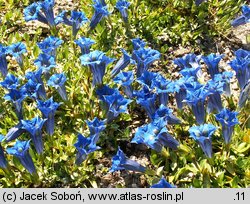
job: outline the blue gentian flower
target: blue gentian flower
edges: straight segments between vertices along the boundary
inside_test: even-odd
[[[80,165],[87,157],[87,155],[97,150],[101,148],[98,146],[96,146],[96,141],[97,143],[96,136],[100,137],[97,135],[92,135],[89,137],[84,137],[83,135],[79,134],[78,135],[78,140],[74,145],[78,151],[76,157],[76,162],[75,160],[76,165]]]
[[[231,22],[231,24],[233,27],[237,27],[237,26],[245,24],[250,22],[250,7],[247,5],[243,5],[242,8],[242,15],[237,18]]]
[[[112,62],[113,62],[113,59],[106,56],[103,52],[96,50],[97,51],[93,51],[88,54],[85,54],[80,57],[81,61],[81,64],[84,66],[89,66],[93,75],[93,86],[102,84],[102,83],[106,68],[106,66]]]
[[[55,113],[57,109],[60,105],[61,104],[53,101],[53,97],[52,97],[46,101],[37,101],[37,108],[42,112],[43,118],[44,119],[46,119],[45,124],[44,122],[46,129],[47,133],[51,136],[52,136],[54,132],[55,120]]]
[[[223,86],[223,90],[227,96],[230,96],[231,93],[230,88],[230,79],[234,76],[233,72],[229,71],[225,71],[219,74],[216,74],[214,77],[214,81],[216,82],[220,82],[224,84]]]
[[[18,119],[21,120],[23,117],[22,108],[22,104],[23,100],[27,97],[27,93],[22,89],[19,90],[13,89],[9,91],[9,93],[4,96],[4,99],[8,101],[11,101],[13,104],[15,108]]]
[[[30,144],[30,140],[28,141],[24,141],[16,140],[15,146],[11,148],[7,148],[6,151],[8,154],[13,155],[18,158],[21,164],[32,174],[36,172],[36,170],[33,162],[31,157],[29,153]]]
[[[68,19],[67,13],[68,12],[64,11],[63,12],[59,14],[57,18],[60,19],[61,17],[61,20],[57,20],[69,26],[72,26],[72,33],[74,37],[75,38],[81,26],[85,23],[89,21],[87,17],[85,16],[84,12],[78,11],[71,11],[71,15]]]
[[[241,91],[239,98],[238,104],[241,109],[245,104],[247,101],[248,100],[250,99],[250,78],[248,81]]]
[[[187,54],[182,57],[174,59],[174,64],[175,64],[181,68],[181,69],[188,68],[194,68],[199,67],[199,63],[201,59],[201,57],[199,54],[198,56],[193,53],[189,53],[191,54]]]
[[[105,3],[101,2],[99,2],[98,0],[93,2],[96,4],[93,5],[94,9],[94,14],[91,19],[90,25],[90,29],[93,30],[102,19],[102,18],[107,16],[111,13],[107,10],[107,7]]]
[[[66,80],[66,77],[64,73],[59,73],[61,74],[53,74],[48,81],[48,83],[47,81],[48,86],[54,87],[58,92],[62,98],[62,99],[66,101],[68,100],[66,90],[65,84]]]
[[[237,119],[238,112],[234,112],[229,110],[230,109],[223,109],[221,112],[215,115],[216,119],[216,120],[220,122],[222,126],[222,131],[225,143],[228,144],[230,143],[232,136],[235,124],[239,124],[238,117]]]
[[[104,103],[105,101],[105,97],[108,96],[112,95],[119,94],[119,90],[117,89],[113,89],[106,85],[105,85],[101,87],[96,90],[96,94],[98,95],[99,99],[103,101]]]
[[[21,42],[16,43],[12,44],[11,45],[7,47],[7,51],[6,52],[11,55],[14,56],[17,62],[22,69],[23,65],[23,53],[26,53],[27,52],[25,44]]]
[[[27,72],[25,75],[25,76],[27,79],[32,81],[33,82],[35,83],[33,84],[40,84],[39,90],[41,97],[45,99],[46,97],[46,93],[44,85],[42,78],[42,74],[43,70],[41,69],[39,69],[33,72]]]
[[[141,76],[136,79],[137,82],[142,85],[147,87],[150,90],[154,89],[154,83],[153,85],[154,80],[157,76],[158,74],[154,72],[144,71],[146,72],[143,72]]]
[[[53,9],[55,2],[54,4],[54,0],[45,0],[42,2],[35,2],[30,5],[24,9],[24,13],[25,21],[28,21],[37,20],[43,23],[48,25],[52,28],[53,28],[57,25],[58,21],[55,17],[54,14]]]
[[[189,129],[190,137],[191,137],[196,141],[197,141],[200,146],[207,157],[212,158],[212,144],[211,137],[217,128],[214,125],[210,124],[202,124],[204,125],[190,127]]]
[[[184,100],[185,100],[187,94],[187,90],[186,86],[195,82],[195,77],[194,77],[186,76],[188,77],[183,77],[179,79],[168,84],[168,88],[172,93],[175,92],[175,96],[178,110],[179,109],[182,109],[184,104]]]
[[[42,69],[42,73],[44,74],[46,79],[48,80],[50,73],[50,69],[54,67],[56,67],[55,57],[54,57],[50,55],[45,54],[41,53],[43,54],[39,54],[38,58],[34,61],[34,64],[40,69]]]
[[[195,0],[196,7],[197,6],[198,6],[202,3],[208,0]]]
[[[35,99],[40,99],[45,100],[46,98],[46,93],[43,88],[42,86],[43,85],[39,83],[30,79],[29,79],[27,83],[21,88],[23,92],[24,92],[31,98],[37,100]]]
[[[221,95],[223,92],[224,83],[219,81],[211,80],[209,80],[205,86],[205,89],[209,92],[208,101],[208,113],[209,113],[215,110],[215,111],[220,112],[223,108],[221,97]]]
[[[229,63],[229,64],[233,69],[236,73],[236,77],[239,83],[239,85],[241,89],[243,88],[250,77],[250,67],[249,69],[250,63],[250,51],[245,50],[241,49],[240,49],[235,52],[236,58]]]
[[[208,68],[208,71],[211,77],[214,78],[215,74],[219,74],[219,69],[218,65],[221,60],[222,59],[224,55],[219,55],[212,53],[207,56],[202,56],[203,61],[204,61]]]
[[[134,38],[133,40],[132,38],[132,43],[134,51],[135,50],[139,50],[140,48],[144,48],[145,47],[147,43],[142,40],[139,38]]]
[[[115,94],[107,96],[104,96],[105,102],[107,105],[107,113],[106,115],[107,119],[107,123],[109,123],[117,117],[121,113],[125,113],[127,112],[127,108],[128,104],[132,102],[132,100],[124,98],[120,93],[115,93]]]
[[[84,54],[88,54],[90,52],[90,48],[95,42],[95,41],[89,38],[83,37],[80,38],[74,41],[81,49],[81,53],[82,55]]]
[[[18,78],[11,74],[7,74],[7,76],[6,76],[4,81],[0,82],[0,86],[1,86],[8,90],[15,89],[17,89],[20,84],[19,83],[19,78]]]
[[[47,119],[42,119],[37,116],[30,120],[21,120],[22,128],[26,130],[29,133],[32,140],[34,144],[36,150],[38,154],[41,154],[43,151],[44,145],[43,147],[42,134],[42,128],[46,120]]]
[[[7,167],[7,162],[5,158],[3,148],[2,150],[1,142],[6,138],[4,136],[0,134],[0,168],[6,169]]]
[[[205,86],[199,85],[197,82],[197,85],[193,88],[188,89],[186,99],[183,101],[186,102],[192,109],[193,113],[195,116],[197,123],[200,124],[204,123],[205,117],[205,101],[206,97],[210,94],[204,87]]]
[[[90,133],[90,135],[99,135],[106,127],[106,120],[99,120],[96,116],[92,121],[86,120],[86,122],[88,126]]]
[[[148,124],[140,127],[137,130],[133,139],[132,139],[131,143],[142,144],[142,143],[155,150],[158,152],[162,151],[163,146],[166,146],[173,149],[177,149],[179,142],[172,137],[168,132],[167,128],[166,127],[167,122],[162,118],[155,120]]]
[[[196,66],[198,67],[186,68],[182,69],[179,73],[184,77],[186,78],[193,77],[196,79],[194,80],[198,80],[198,78],[200,78],[202,74],[201,69],[201,67],[200,66]]]
[[[56,50],[64,41],[58,38],[53,36],[48,36],[50,37],[45,38],[42,42],[38,43],[37,44],[41,51],[45,54],[52,56],[56,58]]]
[[[128,7],[129,7],[131,3],[125,0],[118,0],[115,7],[119,10],[121,14],[124,21],[124,22],[128,22]]]
[[[151,118],[152,118],[154,113],[155,113],[156,109],[156,99],[157,95],[151,91],[145,86],[144,86],[142,90],[134,92],[134,94],[137,98],[136,100],[137,104],[141,105],[146,111],[148,116]]]
[[[121,85],[123,89],[124,92],[128,98],[132,98],[133,96],[133,89],[131,84],[133,83],[133,72],[131,71],[127,72],[121,72],[114,78],[114,82]]]
[[[110,169],[110,173],[111,172],[122,170],[128,170],[138,172],[145,172],[146,170],[146,168],[135,161],[127,158],[127,157],[120,148],[119,146],[116,154],[112,159],[112,165]]]
[[[141,48],[137,50],[135,50],[133,51],[132,58],[136,61],[137,65],[137,70],[136,74],[138,78],[139,77],[143,74],[142,73],[148,70],[150,65],[155,61],[160,59],[160,52],[156,50],[149,48]]]
[[[173,115],[173,110],[161,104],[160,106],[153,115],[152,119],[155,120],[163,119],[168,124],[180,124],[181,122],[181,120],[177,118],[177,117]]]
[[[33,3],[24,9],[24,17],[26,22],[30,21],[37,20],[43,23],[48,24],[48,22],[45,17],[40,11],[41,7],[40,3],[35,2]]]
[[[174,188],[176,187],[172,185],[166,181],[166,180],[162,175],[162,177],[158,183],[152,185],[150,188]]]
[[[123,57],[118,60],[118,61],[111,72],[111,78],[114,78],[120,71],[124,69],[130,64],[135,64],[134,60],[131,57],[124,49],[121,49],[122,53],[123,53]]]
[[[10,129],[7,134],[6,133],[5,140],[6,142],[10,142],[10,141],[14,140],[24,133],[25,131],[22,127],[22,125],[20,121],[18,124],[11,128]]]
[[[172,89],[167,86],[171,83],[171,81],[164,78],[161,74],[157,74],[155,78],[154,77],[153,82],[152,84],[155,89],[157,94],[159,98],[159,103],[165,105],[167,105],[169,96],[167,95],[173,91]]]
[[[0,71],[2,74],[3,78],[6,77],[6,76],[8,72],[7,67],[7,63],[6,56],[7,48],[5,47],[1,44],[0,45]]]

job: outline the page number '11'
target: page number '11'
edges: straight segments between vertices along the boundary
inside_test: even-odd
[[[245,196],[244,192],[241,193],[239,192],[236,193],[237,198],[233,200],[243,200],[244,202]]]

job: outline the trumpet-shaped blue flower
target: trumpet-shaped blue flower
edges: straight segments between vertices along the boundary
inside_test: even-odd
[[[45,54],[41,53],[43,54],[39,54],[38,58],[34,61],[34,64],[40,69],[42,69],[42,73],[44,74],[46,79],[48,80],[50,73],[50,69],[54,67],[56,67],[55,57],[54,57],[50,55]]]
[[[94,14],[91,19],[90,25],[90,29],[93,30],[102,19],[102,18],[107,16],[111,14],[110,13],[107,9],[106,3],[105,2],[95,1],[94,2],[95,4],[93,5],[94,9]]]
[[[60,105],[61,104],[53,101],[53,97],[52,97],[46,101],[37,101],[37,108],[42,112],[43,118],[43,119],[47,119],[46,120],[44,124],[46,128],[47,133],[51,136],[52,136],[54,132],[55,120],[55,113],[57,109]]]
[[[237,119],[238,112],[234,112],[229,110],[230,109],[223,109],[221,112],[215,115],[216,119],[216,120],[220,122],[222,126],[222,131],[225,143],[228,144],[230,143],[232,136],[234,128],[235,125],[239,123],[238,118]]]
[[[66,90],[65,84],[66,80],[66,78],[65,74],[61,73],[62,74],[53,74],[50,78],[47,83],[48,85],[49,86],[54,87],[58,92],[62,98],[62,99],[66,101],[68,100]]]
[[[140,48],[144,48],[145,47],[147,43],[142,40],[139,38],[134,38],[133,40],[132,38],[132,43],[134,51],[135,50],[139,50]]]
[[[33,143],[34,143],[35,148],[38,154],[41,154],[43,151],[44,145],[43,147],[42,134],[42,129],[44,124],[46,120],[47,119],[41,119],[41,118],[37,116],[30,120],[21,120],[22,128],[28,132],[29,133]]]
[[[132,98],[133,96],[133,89],[131,84],[133,83],[133,72],[131,71],[127,72],[121,72],[114,78],[114,82],[121,85],[123,89],[123,90],[127,97]]]
[[[181,120],[177,118],[177,117],[173,115],[173,110],[161,104],[159,108],[156,111],[154,115],[153,113],[153,120],[157,120],[162,119],[168,123],[166,124],[180,124],[181,122]]]
[[[1,142],[6,138],[4,136],[0,134],[0,168],[4,168],[3,169],[7,168],[7,162],[5,158],[3,148],[2,150]]]
[[[223,91],[224,83],[219,81],[211,80],[209,80],[205,86],[205,89],[210,93],[208,97],[208,111],[209,113],[213,111],[214,110],[218,112],[220,112],[223,108],[221,97],[221,93],[223,93]]]
[[[7,73],[8,73],[7,66],[6,54],[7,50],[5,49],[8,49],[1,44],[0,45],[0,72],[1,72],[3,77],[6,77]]]
[[[172,82],[171,81],[164,78],[161,74],[157,74],[155,78],[154,77],[153,82],[152,84],[156,91],[157,95],[158,95],[160,104],[167,105],[168,101],[168,97],[170,97],[167,95],[173,91],[168,85]]]
[[[245,50],[241,49],[240,49],[235,52],[236,58],[229,63],[229,64],[233,69],[236,73],[236,77],[239,83],[239,85],[241,89],[243,88],[250,77],[250,51]]]
[[[142,144],[142,143],[155,150],[159,152],[162,150],[163,146],[166,146],[173,149],[177,149],[179,142],[172,137],[168,132],[167,128],[166,127],[167,122],[162,118],[155,120],[148,124],[140,127],[137,130],[134,137],[131,142],[131,143]]]
[[[6,150],[8,154],[13,155],[18,158],[21,164],[32,174],[36,172],[36,170],[33,162],[31,157],[29,153],[30,144],[30,140],[28,141],[24,141],[16,140],[14,147],[8,148]]]
[[[205,109],[204,105],[206,97],[210,94],[203,86],[197,83],[194,88],[189,88],[187,91],[187,95],[185,100],[184,100],[192,109],[193,113],[195,116],[197,123],[200,124],[204,123],[205,117]]]
[[[157,76],[157,73],[153,72],[146,71],[144,72],[143,72],[141,76],[136,79],[137,82],[142,85],[147,87],[150,90],[154,89],[154,83],[153,85],[154,80]]]
[[[84,12],[78,11],[71,11],[71,15],[69,18],[66,11],[64,11],[57,16],[59,22],[62,22],[67,25],[72,27],[72,33],[75,38],[81,26],[85,23],[89,21],[87,17],[85,16]]]
[[[237,27],[237,26],[245,24],[250,22],[250,7],[247,5],[243,5],[242,8],[242,15],[238,17],[231,22],[231,24],[233,27]]]
[[[198,6],[202,3],[208,1],[206,0],[195,0],[196,7],[197,6]]]
[[[81,49],[81,53],[82,55],[84,54],[88,54],[90,52],[90,48],[94,43],[95,45],[95,41],[89,38],[83,37],[80,38],[74,41]]]
[[[6,142],[10,142],[10,141],[14,140],[24,133],[25,131],[22,127],[22,125],[20,121],[18,124],[11,128],[10,129],[7,134],[6,133],[5,140]]]
[[[79,134],[78,135],[78,140],[74,145],[77,150],[76,159],[75,163],[77,164],[75,165],[80,165],[87,157],[87,155],[97,150],[101,148],[98,146],[96,146],[97,139],[95,138],[98,137],[99,139],[99,135],[92,135],[89,137],[84,137],[83,135]]]
[[[178,109],[182,109],[184,104],[184,99],[185,99],[187,94],[187,90],[186,86],[189,84],[190,84],[194,83],[195,79],[195,77],[194,77],[186,76],[188,77],[183,77],[178,80],[172,82],[168,84],[168,89],[172,91],[170,92],[175,92],[175,96]]]
[[[115,66],[114,67],[111,72],[111,76],[112,78],[116,76],[120,71],[124,69],[130,64],[135,64],[134,60],[131,57],[124,49],[121,49],[122,53],[123,53],[123,57],[119,59]]]
[[[155,61],[160,59],[160,52],[156,50],[149,48],[141,48],[137,50],[134,50],[133,53],[132,58],[136,61],[137,65],[137,69],[136,73],[137,77],[140,77],[143,73],[144,72],[148,70],[150,65]]]
[[[60,21],[56,18],[55,18],[53,9],[54,5],[55,5],[54,0],[45,0],[42,2],[35,2],[30,5],[24,9],[24,16],[26,21],[30,21],[37,20],[43,23],[48,25],[52,28],[54,28],[59,22]]]
[[[146,170],[146,168],[135,161],[127,158],[127,157],[122,150],[118,146],[118,150],[116,154],[112,159],[112,165],[110,169],[110,173],[111,172],[122,170],[128,170],[138,172],[145,172]]]
[[[134,94],[137,98],[136,100],[137,104],[141,105],[146,111],[149,117],[152,118],[154,113],[155,113],[156,109],[156,97],[157,95],[151,91],[145,86],[144,86],[142,90],[134,92]]]
[[[194,77],[195,79],[196,80],[201,77],[202,74],[200,66],[196,66],[198,67],[186,68],[182,69],[180,72],[181,75],[187,78],[190,77]]]
[[[48,24],[48,22],[44,15],[40,12],[41,6],[41,4],[36,2],[33,3],[24,9],[24,17],[26,22],[30,21],[37,20],[43,23]]]
[[[40,48],[43,53],[54,57],[56,58],[56,50],[64,41],[58,38],[53,36],[48,36],[50,37],[45,38],[42,42],[38,43],[37,44],[39,48]]]
[[[245,104],[247,101],[248,100],[250,99],[250,78],[248,81],[241,91],[239,98],[238,104],[241,109]]]
[[[19,78],[18,78],[11,74],[7,74],[7,76],[6,76],[4,81],[0,82],[0,86],[1,86],[8,90],[15,89],[17,89],[20,84],[19,83]]]
[[[4,96],[4,99],[8,101],[11,101],[13,104],[15,108],[18,119],[21,120],[23,118],[22,107],[22,103],[23,101],[27,96],[26,92],[23,89],[19,90],[13,89],[9,91],[9,93]]]
[[[101,101],[105,102],[105,97],[108,96],[112,95],[119,94],[119,90],[117,89],[113,89],[106,85],[105,85],[101,87],[96,90],[96,93]]]
[[[99,120],[96,116],[92,121],[86,120],[86,122],[88,126],[90,133],[90,135],[99,135],[106,127],[105,122],[106,124],[106,120]]]
[[[175,64],[181,68],[181,69],[188,68],[194,68],[199,67],[199,63],[201,59],[201,57],[199,54],[198,56],[193,53],[189,53],[191,54],[187,54],[182,57],[174,59],[174,64]]]
[[[27,72],[25,76],[28,80],[30,80],[35,84],[40,84],[39,91],[40,93],[41,91],[40,95],[44,98],[46,98],[46,93],[44,85],[42,78],[42,72],[43,70],[41,69],[39,69],[33,72]]]
[[[222,59],[224,55],[219,55],[212,53],[207,56],[202,56],[203,61],[204,61],[208,68],[208,71],[211,77],[214,78],[215,74],[219,74],[219,69],[218,65],[221,60]]]
[[[190,137],[191,137],[196,141],[197,141],[199,145],[202,149],[206,156],[210,158],[212,157],[212,144],[211,137],[217,128],[214,125],[210,124],[202,124],[204,125],[190,127],[189,129]]]
[[[109,123],[117,117],[121,113],[125,113],[127,112],[127,108],[128,104],[132,102],[132,100],[124,98],[120,93],[115,93],[115,94],[107,96],[104,96],[105,100],[105,104],[106,103],[108,108],[107,111],[106,118],[107,116],[107,123]]]
[[[14,56],[17,62],[22,69],[23,65],[23,53],[26,53],[27,52],[25,44],[21,42],[17,42],[19,43],[15,43],[7,47],[7,51],[6,52],[11,55]]]
[[[106,66],[112,62],[113,62],[113,59],[106,56],[103,52],[96,50],[97,51],[93,51],[88,54],[85,54],[80,57],[81,61],[81,64],[84,66],[89,66],[93,75],[93,82],[92,82],[94,86],[102,84],[102,83],[106,68]]]
[[[223,90],[227,96],[230,96],[231,93],[230,88],[230,80],[233,76],[234,75],[233,72],[229,71],[225,71],[219,74],[216,74],[214,77],[214,81],[217,82],[223,83],[224,84],[223,86]]]
[[[116,8],[118,9],[121,14],[124,21],[124,22],[128,22],[128,7],[129,7],[131,3],[125,0],[118,0],[116,4]]]
[[[45,100],[46,98],[46,94],[42,86],[43,85],[35,81],[32,81],[30,78],[27,83],[21,88],[23,91],[24,92],[31,98],[36,100],[37,99],[41,99]]]
[[[172,185],[166,181],[166,180],[162,175],[162,177],[158,183],[152,185],[150,188],[174,188],[176,187]]]

